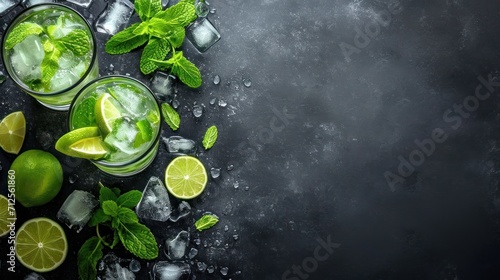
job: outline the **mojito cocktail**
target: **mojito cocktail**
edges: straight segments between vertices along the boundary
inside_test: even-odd
[[[89,159],[100,169],[105,172],[117,176],[129,176],[144,170],[154,159],[158,150],[160,129],[160,112],[158,103],[153,94],[145,85],[134,79],[124,76],[109,76],[98,79],[87,85],[77,94],[70,107],[69,116],[69,132],[61,137],[56,144],[56,149],[66,155]]]
[[[32,96],[46,107],[57,110],[67,110],[74,96],[85,84],[98,77],[98,68],[95,36],[85,19],[76,11],[68,7],[57,4],[42,4],[30,7],[15,18],[6,31],[3,38],[2,53],[3,63],[9,75],[18,87]]]

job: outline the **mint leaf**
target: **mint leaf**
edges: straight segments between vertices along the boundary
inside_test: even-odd
[[[175,131],[179,128],[180,124],[180,118],[179,114],[175,111],[175,109],[171,107],[168,103],[162,103],[161,106],[162,113],[165,121],[173,131]]]
[[[162,10],[162,4],[161,0],[135,0],[134,3],[135,10],[139,16],[142,21],[145,21],[151,18],[156,14]]]
[[[195,222],[195,226],[198,231],[202,231],[208,229],[212,227],[216,224],[218,223],[219,219],[218,217],[212,214],[205,214],[205,215]]]
[[[121,241],[125,248],[136,256],[143,259],[150,260],[158,257],[158,248],[156,240],[154,236],[149,229],[145,226],[139,223],[131,224],[126,224],[120,223],[118,230],[118,234]]]
[[[57,42],[64,46],[67,49],[71,51],[74,55],[78,56],[82,56],[86,54],[90,51],[90,41],[89,37],[85,31],[80,29],[72,31],[65,36],[57,40]]]
[[[183,83],[192,88],[196,88],[202,85],[202,81],[201,74],[198,68],[194,64],[189,61],[182,55],[182,51],[180,51],[180,58],[176,59],[172,67],[172,73],[178,77]]]
[[[41,26],[35,23],[28,22],[24,22],[19,24],[15,27],[13,29],[9,34],[9,35],[6,40],[4,46],[6,50],[12,49],[15,45],[23,41],[27,37],[31,35],[37,35],[41,34],[44,30]]]
[[[119,238],[118,231],[115,230],[113,235],[113,239],[112,243],[110,247],[112,249],[117,245],[120,240]]]
[[[205,149],[206,150],[210,149],[215,143],[217,139],[218,135],[218,130],[216,126],[212,126],[208,128],[205,134],[202,142],[203,146]]]
[[[117,218],[124,224],[131,224],[138,223],[139,221],[137,216],[135,212],[128,208],[123,207],[119,207],[118,212]]]
[[[168,53],[170,49],[169,43],[165,39],[161,39],[153,37],[149,41],[142,53],[140,61],[140,69],[143,74],[149,74],[156,70],[159,67],[150,59],[159,60],[164,59]]]
[[[179,25],[185,27],[190,23],[197,18],[195,8],[193,4],[184,2],[180,2],[176,4],[165,10],[160,12],[155,15],[156,18],[160,18],[164,20],[171,25]]]
[[[99,199],[102,205],[103,202],[109,200],[116,201],[117,199],[117,195],[111,189],[106,187],[99,182],[100,189],[99,194]]]
[[[97,263],[103,256],[103,245],[101,239],[95,236],[87,240],[82,246],[78,252],[77,258],[78,264],[78,271],[80,279],[85,280],[95,280],[97,275]]]
[[[105,222],[111,220],[111,217],[108,215],[104,213],[103,208],[99,207],[94,213],[88,223],[88,226],[93,227],[97,225]]]
[[[144,44],[148,41],[149,37],[147,34],[134,34],[134,30],[141,24],[139,23],[135,23],[111,37],[107,42],[105,46],[105,51],[110,54],[122,54],[127,53],[136,48]]]
[[[141,192],[136,190],[132,190],[121,195],[116,201],[117,205],[123,207],[132,208],[136,206],[138,204],[142,197],[142,193]]]
[[[57,71],[59,67],[58,61],[61,55],[61,52],[56,48],[52,48],[51,52],[45,54],[44,58],[41,63],[42,83],[49,86],[50,82],[50,81]]]
[[[110,216],[112,217],[116,217],[118,213],[118,206],[116,202],[111,200],[107,200],[102,203],[102,208],[105,214]]]
[[[177,48],[181,47],[185,38],[185,30],[183,27],[177,26],[176,25],[166,36],[167,40],[169,41],[173,48]]]
[[[120,190],[120,189],[115,187],[111,189],[113,192],[117,197],[120,196],[121,191]]]

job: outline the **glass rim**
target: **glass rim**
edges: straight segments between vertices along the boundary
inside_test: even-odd
[[[90,73],[92,71],[97,59],[97,41],[95,33],[92,28],[90,24],[83,16],[83,15],[73,8],[69,6],[59,3],[40,3],[29,7],[24,10],[14,17],[7,28],[3,34],[2,39],[2,62],[7,73],[11,79],[18,87],[32,95],[37,96],[46,97],[60,95],[65,93],[73,89],[81,84]],[[80,79],[75,83],[69,87],[55,92],[50,92],[44,93],[37,91],[35,91],[30,88],[23,82],[20,79],[17,75],[12,75],[6,62],[6,51],[4,46],[7,36],[10,32],[18,23],[19,18],[34,10],[44,6],[48,8],[40,10],[45,10],[52,7],[57,7],[69,10],[69,11],[74,13],[84,22],[88,29],[91,35],[93,46],[92,58],[90,63],[87,69]]]
[[[143,151],[142,153],[138,154],[133,158],[127,161],[117,162],[112,162],[105,160],[89,160],[93,163],[107,167],[121,167],[129,165],[134,163],[140,160],[147,155],[155,148],[156,144],[159,140],[161,133],[162,126],[161,115],[161,108],[158,100],[156,96],[151,89],[147,86],[141,81],[135,78],[129,76],[123,75],[108,75],[93,80],[86,84],[74,97],[70,105],[68,112],[68,131],[72,131],[71,126],[71,114],[77,100],[79,96],[83,94],[87,88],[98,82],[103,80],[120,78],[121,79],[125,79],[136,83],[145,88],[154,101],[160,116],[157,132],[155,139],[150,142],[148,148]]]

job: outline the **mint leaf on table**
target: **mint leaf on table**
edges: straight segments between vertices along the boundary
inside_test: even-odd
[[[15,27],[13,29],[9,34],[9,35],[6,40],[4,46],[6,50],[12,49],[15,45],[23,41],[27,37],[31,35],[37,35],[41,34],[44,30],[41,26],[35,23],[28,22],[24,22],[19,24]]]
[[[151,18],[156,14],[162,10],[162,4],[161,0],[135,0],[134,3],[135,10],[139,16],[142,21],[145,21]]]
[[[195,222],[195,226],[198,231],[201,231],[206,230],[212,227],[216,224],[218,223],[219,219],[218,217],[212,214],[205,214],[199,219]]]
[[[53,47],[51,52],[45,54],[40,67],[41,67],[42,79],[42,83],[48,85],[50,84],[50,81],[57,71],[59,67],[58,61],[61,55],[61,53],[58,49]]]
[[[99,182],[100,189],[99,192],[99,199],[101,203],[101,205],[104,201],[111,200],[115,201],[117,200],[117,196],[115,192],[109,188],[106,187]]]
[[[106,200],[108,201],[104,201],[101,206],[105,214],[110,216],[112,217],[116,217],[118,214],[118,206],[116,202],[111,200]]]
[[[140,25],[140,23],[136,23],[119,32],[110,38],[105,45],[105,51],[110,54],[122,54],[127,53],[138,47],[142,46],[144,44],[148,41],[149,37],[147,34],[134,34],[134,30]]]
[[[150,260],[158,257],[158,248],[155,237],[147,227],[139,223],[131,224],[126,224],[120,223],[118,230],[118,234],[121,241],[125,248],[136,256],[143,259]]]
[[[134,207],[138,204],[142,197],[142,193],[141,192],[136,190],[132,190],[121,195],[116,201],[117,205],[121,207],[133,208]]]
[[[202,85],[202,80],[200,70],[192,63],[183,56],[182,51],[179,51],[180,57],[176,59],[172,66],[172,73],[177,76],[178,76],[181,81],[188,86],[192,88],[197,88]]]
[[[218,130],[216,126],[212,126],[207,129],[207,130],[202,141],[203,146],[205,149],[206,150],[210,149],[215,143],[217,139],[218,135]]]
[[[122,207],[121,206],[118,210],[118,214],[117,217],[122,223],[127,224],[131,224],[138,223],[139,221],[137,216],[135,212],[128,208]]]
[[[168,53],[170,49],[170,45],[167,40],[153,37],[149,41],[142,53],[140,61],[140,69],[143,74],[148,74],[154,72],[159,66],[151,60],[160,60],[165,58]]]
[[[64,37],[57,39],[57,42],[64,46],[67,49],[73,52],[74,55],[79,56],[84,55],[89,52],[90,48],[90,42],[89,38],[87,34],[84,30],[78,29],[72,31]]]
[[[156,18],[160,18],[164,20],[169,24],[174,25],[179,25],[183,27],[189,25],[192,21],[196,19],[197,17],[194,5],[190,3],[180,2],[160,12],[155,15]]]
[[[173,131],[175,131],[179,128],[180,124],[180,118],[179,114],[175,111],[175,109],[171,107],[168,103],[162,103],[161,108],[164,120],[169,126]]]
[[[87,240],[82,246],[78,252],[77,258],[78,262],[78,271],[80,279],[85,280],[95,280],[97,276],[97,263],[103,256],[103,247],[102,240],[98,237],[94,236]]]

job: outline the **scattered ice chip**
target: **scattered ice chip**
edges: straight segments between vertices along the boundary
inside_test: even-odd
[[[67,0],[67,1],[83,7],[85,8],[89,7],[93,0]]]
[[[168,239],[165,242],[165,253],[167,257],[171,260],[177,260],[181,259],[185,256],[188,244],[189,244],[189,233],[186,231],[180,231],[174,238]]]
[[[168,138],[163,137],[162,139],[169,153],[176,155],[185,155],[183,154],[191,155],[195,155],[197,150],[197,146],[195,141],[188,139],[183,138],[179,136],[172,136]]]
[[[239,182],[237,181],[236,180],[233,184],[234,189],[238,189],[239,187]]]
[[[243,79],[243,82],[244,86],[248,88],[249,87],[251,87],[252,83],[253,82],[249,79]]]
[[[239,235],[238,234],[234,234],[233,237],[233,238],[236,242],[239,238]]]
[[[129,270],[135,273],[141,270],[141,265],[139,261],[135,259],[132,259],[129,264]]]
[[[194,22],[187,30],[186,35],[190,42],[202,53],[206,51],[213,45],[218,41],[219,41],[221,37],[219,33],[207,18],[203,18]]]
[[[149,180],[145,188],[141,199],[136,208],[136,212],[138,217],[143,220],[165,221],[169,219],[171,212],[171,206],[169,197],[166,189],[162,181],[157,177],[152,176]]]
[[[194,105],[192,111],[193,115],[197,118],[201,117],[203,114],[203,107],[199,105]]]
[[[45,278],[38,274],[34,272],[33,272],[29,274],[23,279],[26,280],[45,280]]]
[[[216,98],[214,98],[209,101],[210,105],[214,105],[216,102]]]
[[[182,201],[177,208],[178,209],[173,210],[170,216],[169,220],[173,222],[176,222],[183,218],[187,216],[191,213],[191,207],[188,202],[184,201]]]
[[[220,76],[218,75],[216,75],[213,80],[213,83],[216,85],[220,84],[221,80]]]
[[[229,164],[227,167],[227,171],[232,171],[234,169],[234,165],[233,164]]]
[[[189,259],[193,259],[198,253],[198,249],[194,248],[191,248],[188,254]]]
[[[202,1],[198,1],[195,5],[195,11],[198,17],[206,17],[208,14],[210,10],[208,4]]]
[[[226,276],[228,273],[229,269],[226,267],[224,267],[220,269],[220,273],[224,276]]]
[[[219,168],[211,168],[210,171],[211,176],[214,180],[215,179],[219,177],[221,173],[221,169]]]
[[[21,1],[17,0],[15,1],[13,0],[0,0],[0,15],[4,15],[5,14],[18,4]]]
[[[85,226],[91,217],[95,209],[99,204],[99,203],[92,194],[85,191],[78,190],[74,190],[67,198],[59,210],[57,214],[57,218],[62,222],[66,224],[70,228],[75,227],[78,233]]]
[[[179,262],[175,262],[159,261],[153,266],[152,271],[152,275],[154,280],[188,280],[191,274],[191,269],[189,265],[185,263]]]
[[[106,280],[135,280],[135,274],[125,267],[122,267],[120,263],[120,258],[116,257],[116,255],[112,252],[110,252],[101,259],[98,264],[98,269],[100,277],[97,279]]]
[[[55,3],[55,0],[23,0],[22,3],[22,5],[26,8],[27,8],[34,5],[44,3]]]
[[[152,80],[150,86],[153,91],[160,100],[161,101],[165,101],[168,97],[173,95],[174,91],[174,90],[173,86],[176,79],[176,77],[163,72],[157,71]]]
[[[203,262],[197,262],[197,267],[200,272],[203,272],[207,269],[207,265]]]
[[[210,265],[212,266],[208,266],[207,268],[207,272],[210,274],[212,274],[215,270],[214,266]]]
[[[218,104],[220,107],[226,107],[227,106],[227,102],[225,100],[221,99],[219,99]]]
[[[96,22],[96,29],[98,32],[113,35],[125,27],[134,11],[134,4],[127,0],[115,0],[109,2],[106,8],[99,16]]]

